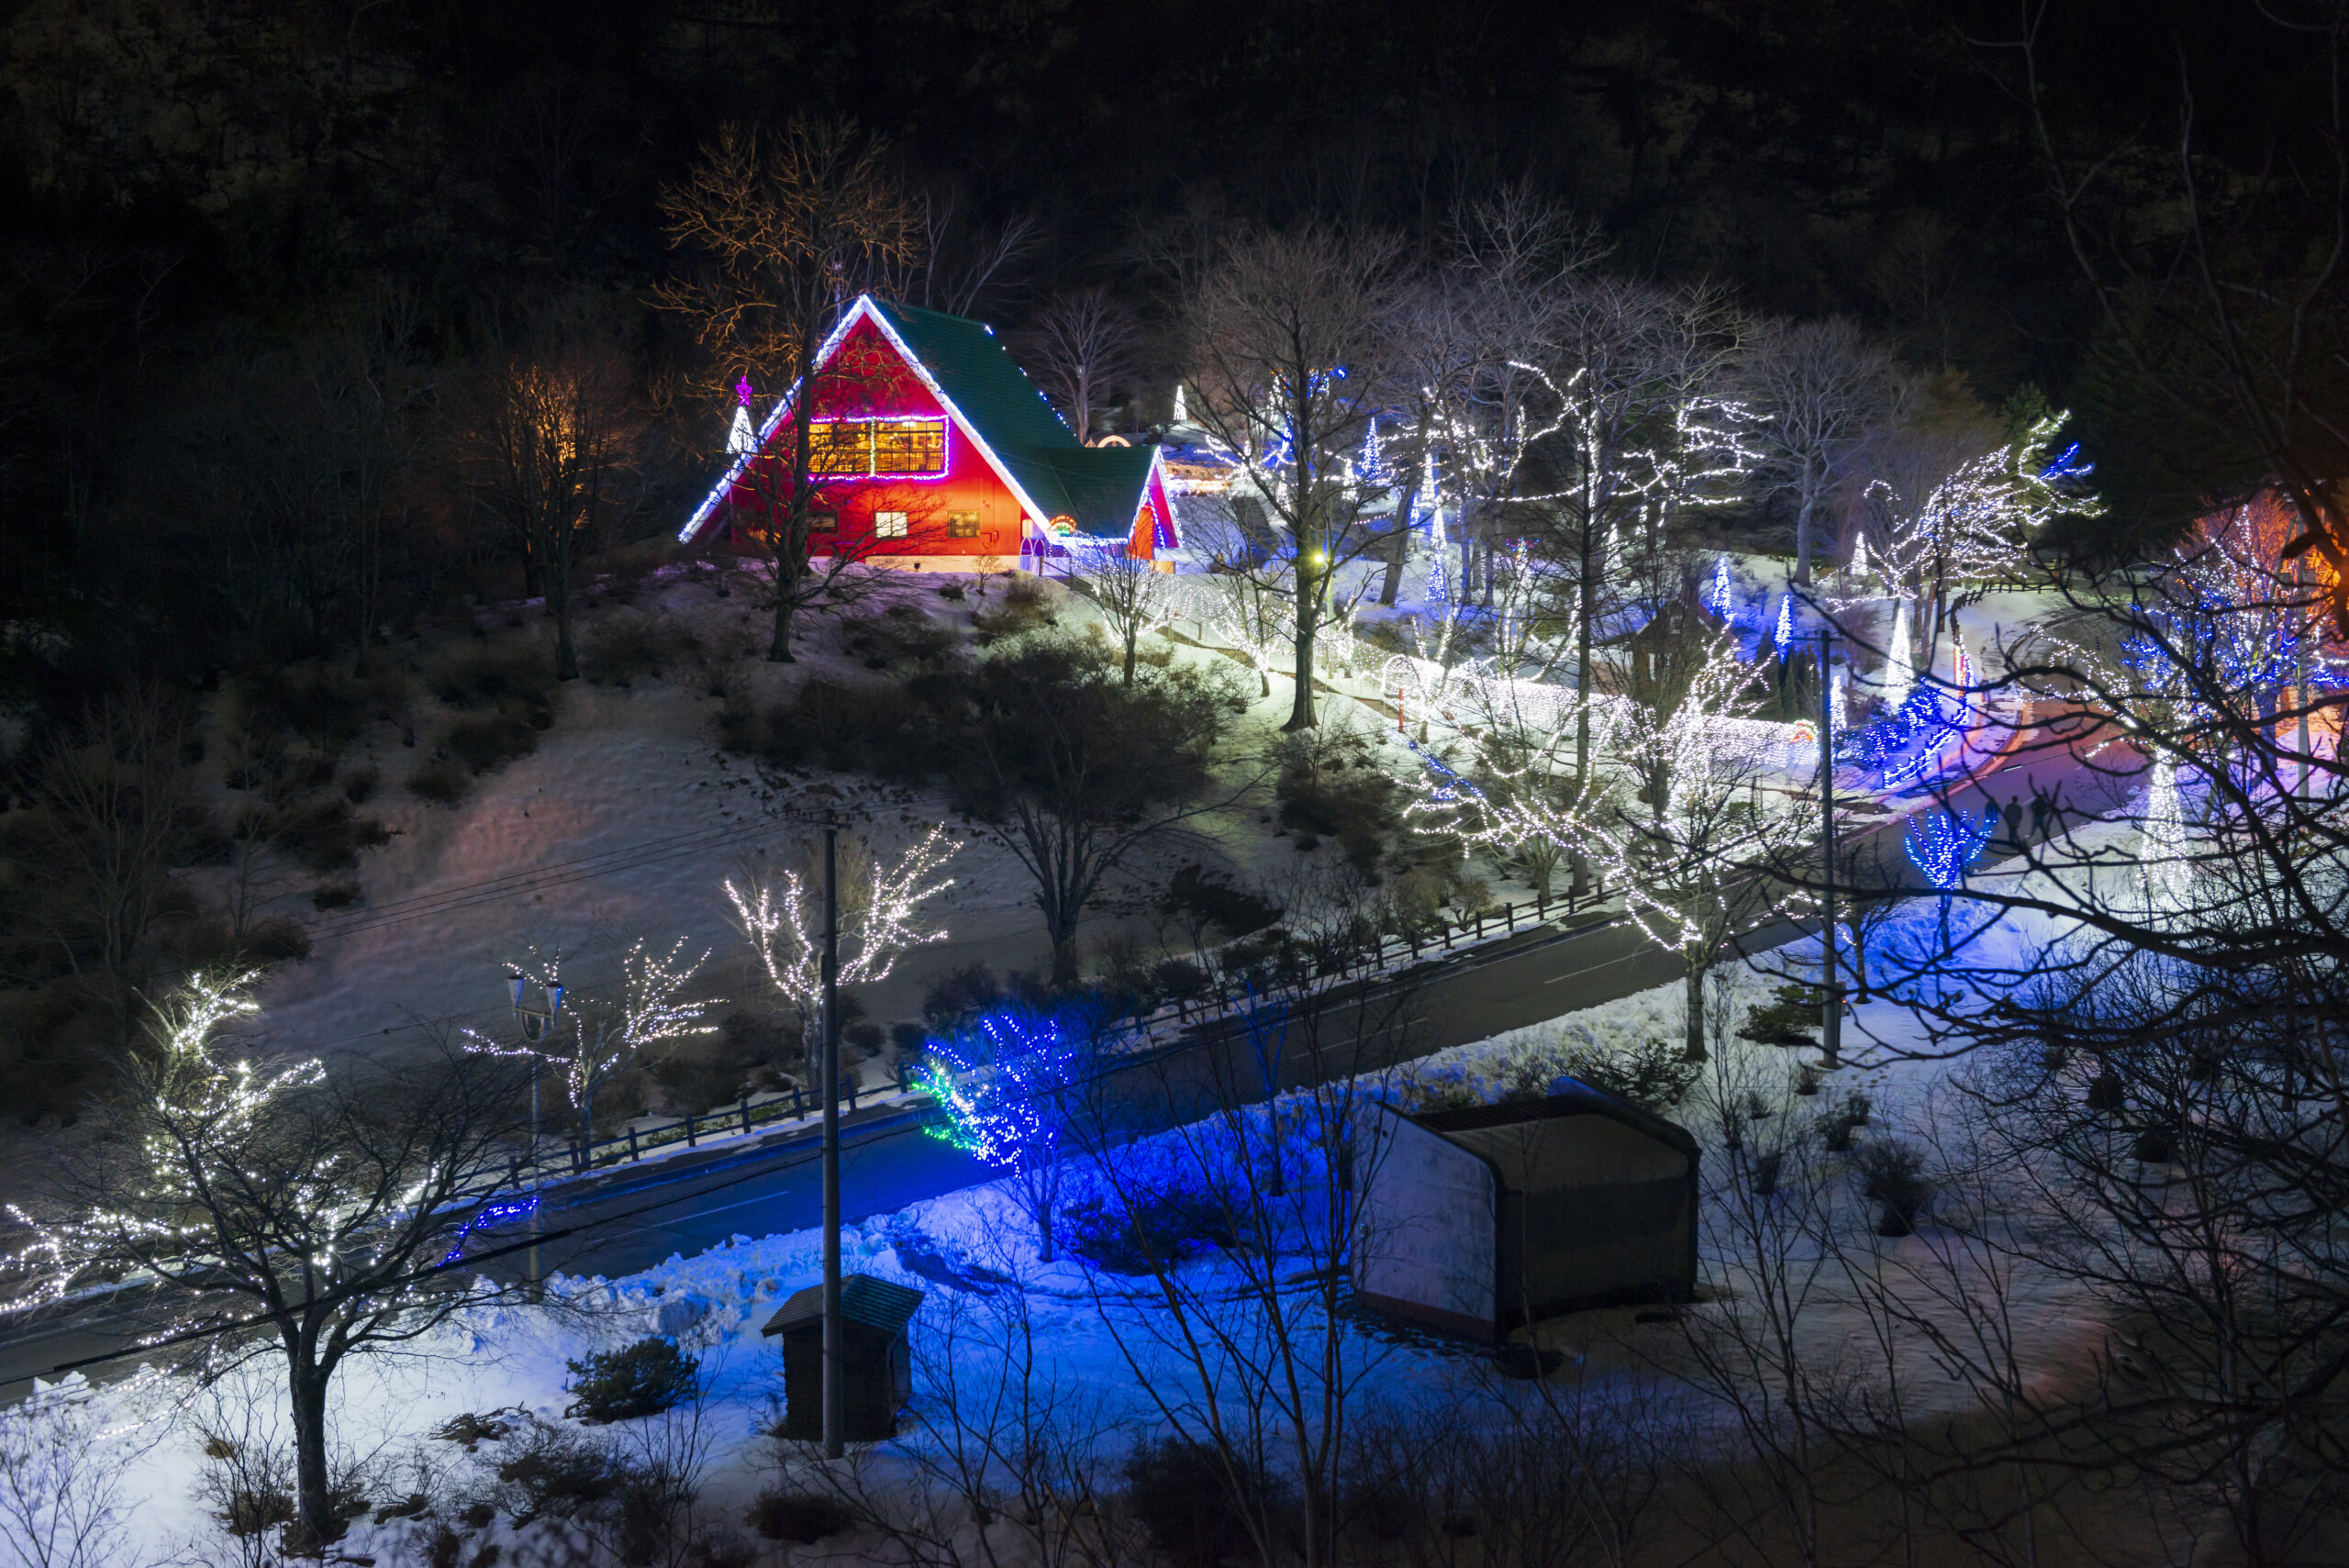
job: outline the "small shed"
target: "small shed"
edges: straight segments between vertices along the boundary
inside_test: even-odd
[[[1410,1115],[1383,1105],[1373,1107],[1356,1161],[1361,1229],[1355,1250],[1354,1284],[1364,1305],[1496,1342],[1516,1327],[1585,1306],[1690,1298],[1697,1273],[1698,1147],[1686,1129],[1574,1078],[1560,1078],[1544,1098]]]
[[[925,1297],[920,1291],[858,1273],[841,1280],[841,1311],[844,1342],[844,1440],[855,1441],[882,1440],[896,1435],[897,1412],[912,1397],[908,1324]],[[782,1337],[785,1364],[785,1413],[781,1436],[818,1441],[823,1437],[823,1287],[818,1284],[791,1295],[763,1328],[763,1335]]]

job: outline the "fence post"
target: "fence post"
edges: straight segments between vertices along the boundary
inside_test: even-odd
[[[689,1148],[696,1147],[696,1118],[694,1113],[688,1112],[685,1117],[685,1140]]]
[[[792,1089],[792,1097],[793,1114],[795,1118],[804,1114],[805,1097],[802,1086],[795,1084]]]
[[[1505,928],[1513,932],[1515,924],[1514,903],[1505,904],[1504,910]]]
[[[586,1146],[583,1142],[574,1141],[571,1146],[571,1160],[572,1169],[574,1175],[583,1173],[588,1164],[588,1153]]]
[[[741,1095],[740,1105],[742,1132],[747,1136],[751,1130],[751,1115],[748,1094]]]
[[[1443,939],[1443,945],[1446,951],[1450,951],[1453,945],[1453,927],[1452,921],[1447,917],[1442,921]]]
[[[845,1075],[846,1081],[845,1084],[849,1109],[852,1111],[856,1108],[861,1074],[852,1073]]]
[[[1546,890],[1537,890],[1537,920],[1546,920],[1546,906],[1548,895]]]
[[[635,1126],[631,1123],[628,1129],[628,1140],[629,1151],[629,1159],[632,1163],[640,1159],[640,1150],[639,1145],[638,1135]]]

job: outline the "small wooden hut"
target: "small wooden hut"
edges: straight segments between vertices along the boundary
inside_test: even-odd
[[[841,1281],[841,1311],[845,1348],[843,1438],[852,1441],[878,1441],[896,1435],[897,1412],[912,1397],[908,1324],[925,1297],[923,1292],[860,1273],[851,1273]],[[822,1439],[823,1374],[823,1290],[820,1284],[798,1291],[785,1300],[763,1329],[763,1335],[782,1337],[785,1363],[785,1414],[781,1436],[809,1440]]]
[[[1614,1303],[1688,1299],[1696,1280],[1698,1150],[1686,1129],[1573,1078],[1560,1078],[1545,1098],[1410,1115],[1383,1105],[1373,1108],[1356,1160],[1361,1226],[1353,1266],[1357,1291],[1364,1305],[1497,1341],[1517,1327],[1571,1309]]]

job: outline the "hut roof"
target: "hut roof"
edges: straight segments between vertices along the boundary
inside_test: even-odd
[[[1507,1186],[1518,1191],[1539,1190],[1598,1174],[1587,1157],[1578,1157],[1543,1126],[1586,1117],[1638,1136],[1626,1141],[1619,1133],[1604,1141],[1660,1144],[1690,1160],[1698,1155],[1698,1142],[1685,1129],[1622,1098],[1572,1077],[1560,1077],[1546,1097],[1432,1112],[1409,1118],[1412,1122],[1487,1160]]]
[[[893,1335],[903,1329],[924,1300],[924,1292],[860,1273],[852,1273],[841,1282],[841,1310],[844,1320],[863,1324]],[[824,1291],[819,1284],[802,1289],[788,1297],[763,1328],[763,1336],[774,1336],[808,1323],[821,1323]]]

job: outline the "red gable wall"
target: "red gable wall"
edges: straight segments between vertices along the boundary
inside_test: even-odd
[[[834,539],[853,555],[1017,556],[1022,545],[1022,506],[974,442],[950,420],[946,435],[947,468],[942,475],[816,480],[814,506],[836,513],[839,531],[811,539],[812,553],[830,554]],[[856,322],[829,364],[851,369],[850,376],[828,375],[818,385],[816,418],[945,417],[947,412],[869,317]],[[746,473],[732,491],[734,547],[748,553],[763,551],[764,491],[787,495],[789,463],[762,456],[758,464],[766,473],[755,482]],[[907,514],[907,538],[874,539],[874,514],[891,511]],[[955,514],[976,514],[976,537],[951,538],[948,530]],[[787,416],[776,428],[769,450],[789,443],[794,428]]]

